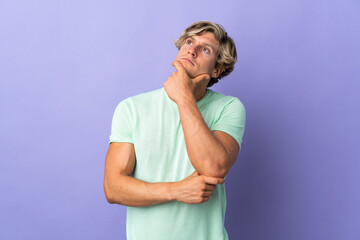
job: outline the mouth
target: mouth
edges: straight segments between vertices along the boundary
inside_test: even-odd
[[[194,65],[194,64],[190,59],[186,58],[181,58],[181,60],[183,60],[190,63],[190,64]]]

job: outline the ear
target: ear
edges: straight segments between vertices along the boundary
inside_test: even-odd
[[[213,73],[211,75],[212,78],[216,78],[223,72],[224,72],[225,69],[223,68],[217,68],[219,69],[214,69]]]

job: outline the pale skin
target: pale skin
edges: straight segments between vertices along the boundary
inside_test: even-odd
[[[104,189],[106,197],[109,203],[115,203],[123,205],[136,207],[149,206],[172,201],[178,201],[189,204],[198,204],[208,201],[213,194],[217,184],[224,184],[224,178],[236,160],[239,150],[237,142],[229,135],[221,131],[210,131],[203,118],[196,104],[206,93],[206,87],[211,77],[217,77],[224,70],[220,68],[216,69],[215,64],[219,44],[212,33],[193,36],[185,41],[172,64],[176,70],[164,83],[164,88],[170,99],[177,104],[184,134],[187,151],[190,160],[195,169],[193,173],[179,182],[170,182],[150,183],[131,177],[136,161],[134,145],[130,143],[121,143],[113,142],[109,146],[105,161]]]

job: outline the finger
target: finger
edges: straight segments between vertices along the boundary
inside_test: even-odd
[[[216,185],[212,184],[207,184],[206,183],[205,188],[204,190],[211,191],[215,191],[216,189]]]
[[[178,73],[179,75],[179,73],[175,71],[175,73],[174,71],[170,77],[174,78],[175,77],[176,77]]]
[[[204,191],[204,194],[203,192],[202,197],[208,197],[213,195],[213,191]]]
[[[216,178],[204,176],[203,175],[205,183],[212,184],[222,184],[226,181],[222,178]]]
[[[206,73],[202,74],[201,74],[194,78],[193,81],[193,82],[197,83],[195,82],[200,82],[204,80],[204,79],[209,80],[210,80],[210,75]]]
[[[175,67],[175,63],[176,64],[181,62],[177,60],[175,60],[171,63],[173,64],[171,65]]]
[[[177,71],[180,72],[186,72],[185,69],[180,61],[176,60],[174,62],[173,60],[172,66],[174,66]]]
[[[203,202],[205,202],[209,200],[209,197],[204,197],[203,200]]]

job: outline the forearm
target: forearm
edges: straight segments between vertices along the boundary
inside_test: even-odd
[[[222,170],[226,160],[227,152],[225,148],[215,137],[206,124],[199,109],[198,108],[195,99],[190,98],[178,103],[178,107],[186,145],[188,155],[195,169],[202,175],[218,177],[223,175]]]
[[[105,182],[105,188],[107,193],[107,198],[110,203],[115,203],[127,206],[138,207],[149,206],[176,200],[173,193],[174,182],[169,182],[151,183],[140,180],[130,176],[120,175],[110,182]]]

